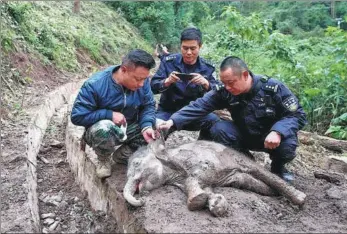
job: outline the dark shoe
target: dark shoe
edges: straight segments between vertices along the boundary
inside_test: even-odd
[[[277,175],[282,179],[288,183],[290,183],[294,181],[294,174],[287,170],[284,166],[285,165],[280,166],[276,165],[275,167],[272,163],[271,166],[271,172]]]
[[[207,130],[202,129],[201,131],[200,129],[199,135],[197,139],[197,140],[201,140],[212,141],[212,138],[210,132]]]

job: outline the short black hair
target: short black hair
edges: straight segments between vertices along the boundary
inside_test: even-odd
[[[201,30],[195,27],[190,27],[185,29],[184,29],[181,34],[181,43],[185,40],[197,40],[199,45],[203,44],[202,43],[202,35]]]
[[[249,72],[248,66],[247,65],[243,60],[238,57],[234,56],[227,56],[222,62],[220,66],[220,70],[221,72],[226,70],[226,69],[230,68],[235,72],[238,74],[241,74],[242,71],[247,71]]]
[[[137,49],[130,51],[122,60],[122,65],[127,66],[134,66],[135,68],[139,66],[142,67],[144,67],[150,70],[150,69],[155,67],[155,61],[151,54],[150,54],[143,50],[139,49]]]

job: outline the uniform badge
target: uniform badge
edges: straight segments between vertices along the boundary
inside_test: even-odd
[[[165,57],[165,60],[168,61],[174,60],[176,57],[176,55],[169,55]]]
[[[284,107],[291,112],[295,112],[298,108],[298,102],[297,102],[295,97],[293,96],[291,96],[287,98],[282,102]]]

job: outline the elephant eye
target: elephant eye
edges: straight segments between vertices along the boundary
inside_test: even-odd
[[[140,165],[140,161],[135,159],[133,162],[134,167],[138,167]]]

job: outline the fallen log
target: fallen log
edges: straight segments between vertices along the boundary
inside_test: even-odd
[[[311,145],[315,142],[319,143],[319,144],[325,148],[336,152],[343,153],[343,151],[347,151],[347,141],[334,139],[329,137],[318,135],[319,134],[303,131],[299,131],[298,134],[298,138],[300,142],[306,145]]]
[[[344,179],[344,177],[343,176],[336,173],[331,173],[324,171],[315,171],[314,174],[315,178],[322,179],[323,179],[331,183],[333,183],[337,185],[340,185]]]

